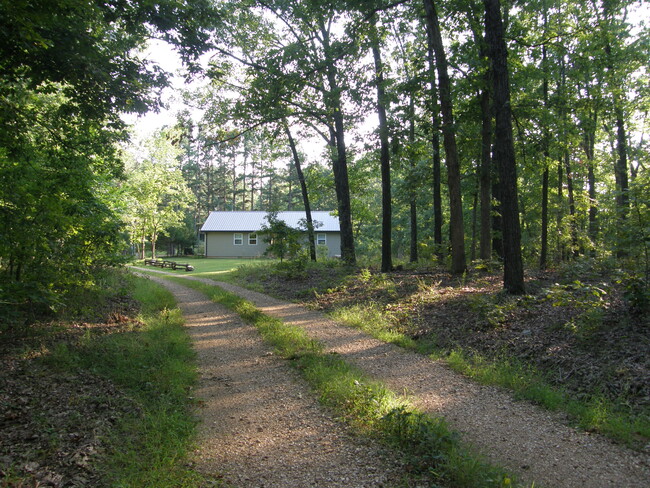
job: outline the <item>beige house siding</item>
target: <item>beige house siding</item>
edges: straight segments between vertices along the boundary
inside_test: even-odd
[[[226,231],[220,232],[215,231],[205,232],[205,257],[237,258],[253,258],[263,256],[267,246],[262,237],[258,235],[256,244],[251,244],[251,235],[256,235],[256,233],[250,232],[230,232]],[[324,238],[329,257],[340,256],[340,234],[337,232],[320,232],[316,231],[315,236],[318,241],[318,237]],[[241,241],[235,237],[242,237]]]

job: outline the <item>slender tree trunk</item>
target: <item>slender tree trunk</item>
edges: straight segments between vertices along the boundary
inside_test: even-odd
[[[306,216],[307,230],[308,239],[310,251],[310,258],[314,263],[317,259],[314,232],[314,228],[311,211],[309,197],[303,171],[302,170],[300,158],[297,151],[294,139],[286,121],[284,121],[284,128],[290,147],[293,157],[294,164],[299,182]]]
[[[477,186],[474,193],[473,203],[472,210],[472,221],[471,240],[471,244],[470,261],[474,261],[476,258],[476,238],[477,230],[478,210],[480,187],[479,178],[477,178]]]
[[[443,121],[443,137],[446,159],[450,205],[450,225],[452,256],[452,264],[451,271],[456,274],[463,273],[466,269],[462,199],[461,192],[460,163],[456,143],[452,101],[451,96],[451,85],[448,73],[447,61],[441,34],[437,12],[433,0],[423,0],[429,41],[435,54],[438,77],[440,101]]]
[[[381,268],[382,272],[388,272],[392,270],[392,213],[389,139],[386,106],[387,102],[385,93],[383,67],[379,45],[379,41],[377,33],[375,15],[370,18],[371,30],[371,40],[375,71],[375,77],[377,93],[377,109],[379,121],[380,151],[381,180],[382,184],[382,255]]]
[[[564,247],[562,238],[563,228],[563,221],[564,213],[563,209],[564,205],[563,194],[563,169],[562,161],[558,161],[557,182],[557,231],[557,251],[560,260],[564,260]]]
[[[539,266],[542,271],[547,268],[548,246],[548,208],[549,186],[549,174],[550,146],[550,136],[548,128],[544,123],[542,146],[542,153],[544,161],[544,168],[542,176],[541,215],[541,244]],[[546,45],[542,45],[542,66],[544,75],[543,82],[543,101],[546,112],[550,111],[549,102],[549,80],[547,52]],[[546,38],[548,20],[548,9],[545,1],[543,6],[544,10],[544,33]]]
[[[492,249],[492,235],[491,231],[492,227],[491,216],[492,205],[491,184],[492,161],[491,156],[492,134],[492,116],[490,102],[490,95],[488,87],[491,80],[487,72],[484,81],[486,85],[481,92],[480,99],[482,123],[481,134],[481,160],[479,186],[480,198],[480,259],[485,260],[491,259]]]
[[[415,264],[418,260],[418,227],[417,204],[417,195],[414,184],[412,184],[409,190],[409,199],[410,235],[410,262]],[[411,93],[409,103],[409,143],[412,148],[415,143],[415,115],[414,98]],[[416,159],[412,153],[410,157],[411,180],[413,180],[413,176],[416,166]]]
[[[494,89],[495,119],[495,161],[499,170],[503,224],[504,260],[504,288],[511,293],[522,293],[524,289],[524,279],[520,240],[521,233],[518,209],[517,176],[512,127],[509,79],[507,60],[507,50],[504,38],[504,33],[499,0],[484,0],[486,19],[486,38],[490,47],[490,57],[492,62]]]
[[[542,202],[541,213],[542,211],[541,220],[541,242],[540,261],[539,265],[542,270],[546,269],[547,265],[548,245],[548,206],[549,184],[549,172],[548,163],[545,162],[544,170],[542,176]],[[545,149],[544,158],[546,162],[548,157]]]
[[[593,246],[594,250],[598,235],[598,225],[597,220],[598,209],[596,204],[597,198],[595,186],[595,169],[594,165],[595,153],[595,132],[598,118],[596,110],[590,116],[587,126],[584,129],[583,142],[585,154],[587,158],[588,176],[588,190],[589,202],[588,219],[589,221],[588,234]],[[595,254],[593,250],[591,255]]]
[[[573,256],[577,256],[579,253],[578,245],[577,228],[576,215],[575,200],[572,168],[571,168],[569,152],[566,150],[564,155],[564,159],[567,181],[567,188],[569,209],[572,249],[571,251]]]
[[[441,179],[440,135],[440,122],[439,115],[438,94],[436,85],[435,62],[431,40],[428,44],[428,58],[430,82],[430,94],[432,127],[431,132],[432,159],[433,193],[434,227],[434,240],[435,252],[438,262],[442,263],[444,258],[442,238],[443,215],[442,210]]]
[[[325,57],[326,69],[326,76],[328,81],[329,89],[325,94],[325,103],[332,116],[334,124],[334,133],[336,148],[336,155],[333,159],[333,169],[337,199],[341,237],[341,249],[343,261],[350,265],[356,265],[356,260],[352,222],[346,148],[343,110],[337,78],[338,74],[330,44],[329,33],[322,19],[319,19]]]

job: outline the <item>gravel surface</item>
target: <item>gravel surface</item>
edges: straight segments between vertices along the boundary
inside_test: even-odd
[[[397,392],[406,392],[421,409],[436,416],[443,416],[453,428],[462,433],[464,440],[474,446],[490,460],[517,474],[520,480],[543,487],[650,487],[650,455],[629,450],[598,435],[577,431],[565,425],[563,417],[546,411],[524,402],[516,402],[505,392],[496,388],[477,385],[447,368],[444,364],[376,340],[357,330],[341,326],[320,313],[230,284],[201,280],[211,284],[216,284],[251,301],[264,312],[305,329],[309,335],[325,344],[326,350],[336,352],[371,376],[384,382]],[[281,416],[293,409],[293,404],[305,398],[281,390],[286,383],[269,377],[264,372],[261,379],[281,406]],[[264,355],[264,345],[248,365],[249,371],[266,370],[266,362],[278,363]],[[382,486],[371,478],[367,479],[368,484],[339,484],[314,478],[311,484],[295,484],[290,486]],[[242,436],[243,448],[235,456],[257,460],[258,453],[251,455],[245,446],[254,447]],[[265,429],[273,410],[260,398],[265,407],[258,428]],[[224,350],[232,349],[242,340],[241,334],[235,332],[235,338],[230,345],[224,337]],[[197,343],[201,363],[214,354]],[[241,424],[241,415],[233,413],[229,429]],[[287,458],[289,465],[294,466],[304,459],[296,454]],[[272,433],[256,439],[263,445],[273,441]],[[286,486],[272,482],[254,485],[247,481],[244,486]],[[278,463],[268,467],[271,471],[288,469]],[[203,320],[211,323],[219,320],[208,313]],[[230,409],[221,400],[214,410]],[[299,438],[299,434],[292,431],[284,436]],[[356,466],[364,464],[358,456],[354,456]],[[231,377],[231,373],[218,373],[219,377]],[[221,451],[221,437],[214,444]],[[189,327],[192,314],[187,310]],[[220,324],[210,326],[220,330]],[[206,441],[214,434],[209,431]],[[260,479],[253,474],[251,480]],[[286,425],[287,420],[278,420]]]
[[[286,361],[274,355],[271,347],[264,343],[254,327],[245,323],[235,314],[209,300],[201,293],[168,281],[154,278],[174,293],[182,310],[197,353],[200,378],[196,393],[201,402],[198,446],[193,461],[199,471],[209,476],[222,476],[227,485],[244,488],[255,487],[382,487],[409,486],[402,483],[403,466],[386,448],[365,438],[356,436],[343,424],[334,420],[320,405],[306,384]]]

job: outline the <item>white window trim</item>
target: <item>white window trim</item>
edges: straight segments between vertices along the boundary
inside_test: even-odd
[[[259,238],[257,233],[249,233],[248,236],[248,244],[252,246],[256,246],[258,244],[258,240]],[[256,241],[253,243],[250,241],[252,240]],[[250,236],[254,236],[253,238]]]
[[[243,245],[244,243],[243,233],[234,233],[233,236],[233,245],[238,246]],[[239,240],[240,242],[238,243],[237,241]]]
[[[327,245],[327,234],[323,233],[317,233],[316,240],[316,244],[319,245]],[[323,242],[321,244],[321,237]]]

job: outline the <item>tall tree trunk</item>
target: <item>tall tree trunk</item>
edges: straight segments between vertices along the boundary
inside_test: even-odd
[[[329,89],[324,95],[325,103],[331,114],[334,124],[333,131],[336,147],[336,154],[333,160],[333,169],[337,199],[341,239],[342,260],[349,265],[356,265],[356,260],[351,213],[351,209],[345,138],[345,132],[343,114],[343,110],[337,78],[338,74],[330,43],[329,32],[322,19],[319,19],[319,27],[322,37],[326,68],[325,68]]]
[[[415,264],[418,260],[418,227],[417,204],[417,194],[415,189],[415,185],[412,184],[409,189],[410,245],[410,262]],[[411,149],[415,143],[415,107],[413,94],[411,93],[409,103],[409,142]],[[416,167],[416,160],[413,153],[410,156],[411,181]]]
[[[313,221],[312,217],[309,197],[303,171],[302,170],[300,158],[296,147],[295,142],[287,123],[285,119],[283,123],[284,129],[289,143],[293,158],[294,164],[299,182],[306,216],[307,230],[311,261],[316,262],[317,258],[316,254],[316,250]]]
[[[548,242],[548,207],[549,185],[549,174],[547,150],[545,149],[544,154],[545,164],[542,176],[542,180],[541,225],[541,246],[539,267],[543,270],[547,268]]]
[[[481,161],[479,182],[480,202],[480,259],[485,260],[491,259],[492,249],[492,226],[491,217],[492,205],[491,184],[492,161],[491,157],[492,135],[492,114],[490,102],[490,95],[488,87],[491,81],[488,70],[484,81],[485,85],[482,90],[480,96],[481,114],[482,121],[481,126]]]
[[[495,147],[494,158],[499,171],[503,225],[504,259],[504,288],[511,293],[522,293],[524,289],[524,278],[520,239],[521,230],[520,228],[518,208],[517,176],[512,127],[509,79],[507,60],[507,50],[504,38],[504,33],[499,0],[484,0],[485,11],[486,37],[489,46],[493,72],[495,115]]]
[[[563,198],[563,169],[562,161],[559,161],[558,164],[557,179],[558,177],[557,186],[557,231],[557,250],[560,261],[564,259],[564,248],[562,239],[563,225],[563,220],[564,214],[563,209],[564,205]]]
[[[549,186],[549,174],[550,146],[550,136],[548,128],[544,123],[542,146],[542,154],[544,161],[544,167],[542,177],[541,214],[541,243],[539,267],[543,270],[547,268],[548,246],[548,208]],[[543,100],[545,111],[549,112],[549,74],[547,54],[547,48],[545,44],[542,47],[542,67],[544,75],[543,80]],[[544,35],[547,36],[548,16],[548,11],[546,3],[544,1]]]
[[[466,269],[462,199],[461,192],[460,163],[456,143],[452,101],[451,96],[451,85],[448,73],[448,67],[436,9],[433,0],[423,0],[429,41],[435,54],[438,77],[440,102],[443,121],[443,138],[445,150],[448,179],[448,184],[450,203],[450,225],[452,256],[451,272],[456,274],[463,273]]]
[[[377,93],[377,109],[379,121],[380,151],[381,180],[382,188],[382,253],[381,268],[382,272],[388,272],[392,270],[392,210],[389,142],[389,135],[386,110],[387,101],[385,92],[383,68],[376,25],[376,19],[374,15],[370,18],[372,48],[375,70],[375,77]]]
[[[478,208],[480,188],[479,178],[477,178],[477,185],[474,194],[472,210],[471,242],[470,250],[470,261],[473,262],[476,258],[476,236],[477,232]]]
[[[589,199],[588,222],[589,220],[588,234],[594,248],[598,237],[598,226],[597,219],[598,209],[596,204],[597,198],[595,186],[595,131],[597,126],[598,114],[596,109],[589,116],[589,118],[583,129],[583,146],[587,160],[588,178],[588,193]]]
[[[428,43],[428,57],[430,84],[431,121],[432,121],[431,135],[432,157],[433,195],[434,225],[434,239],[435,253],[439,263],[443,262],[444,257],[442,239],[443,214],[442,210],[441,177],[440,136],[440,125],[438,97],[438,93],[436,85],[435,62],[431,40]]]
[[[570,221],[570,227],[572,247],[571,251],[573,256],[577,256],[579,254],[578,243],[577,229],[576,214],[575,201],[573,179],[573,175],[571,167],[570,158],[568,150],[565,150],[564,158],[567,181],[567,187]]]

